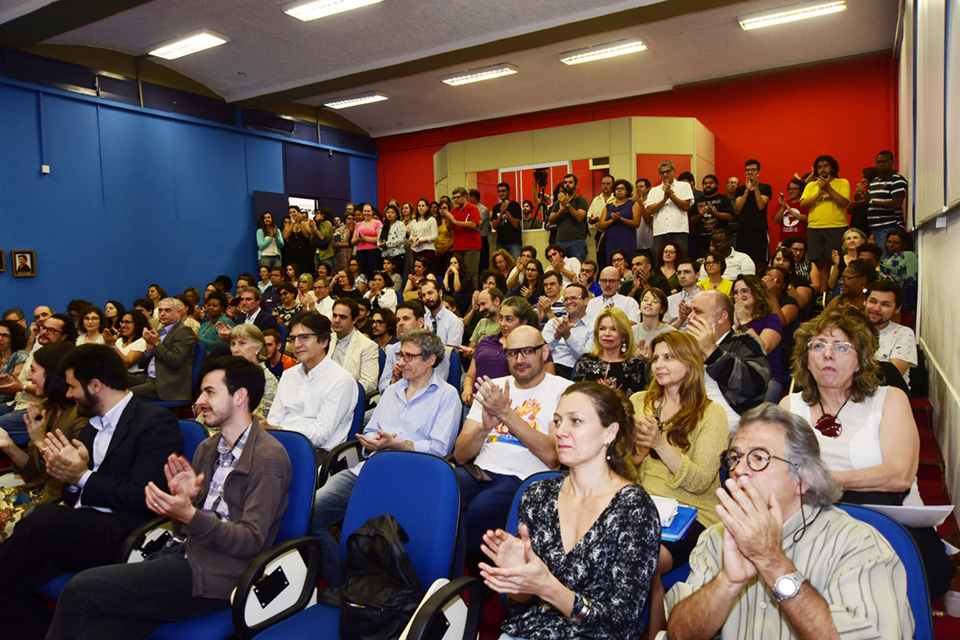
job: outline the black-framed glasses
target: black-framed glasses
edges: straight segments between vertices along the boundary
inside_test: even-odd
[[[763,448],[754,448],[745,454],[739,452],[734,449],[729,449],[721,453],[720,458],[721,465],[726,471],[731,472],[739,463],[742,459],[746,458],[747,465],[752,471],[759,472],[765,470],[773,459],[782,461],[799,470],[799,465],[784,458],[772,454]]]
[[[845,283],[851,280],[863,277],[860,273],[856,275],[852,276],[842,276],[840,277],[840,281]]]
[[[517,355],[521,355],[525,358],[533,357],[539,350],[545,346],[545,342],[540,344],[541,345],[524,347],[512,349],[505,349],[506,359],[511,360],[515,359]]]
[[[120,324],[134,324],[134,320],[124,319],[120,321]]]
[[[0,333],[0,339],[4,339],[8,340],[12,338],[12,335],[9,333]]]
[[[60,334],[65,332],[61,330],[45,326],[39,326],[39,332],[44,332],[54,334]]]

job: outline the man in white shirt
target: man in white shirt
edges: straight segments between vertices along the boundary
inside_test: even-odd
[[[606,205],[613,200],[613,188],[614,178],[610,175],[605,175],[601,180],[601,193],[592,200],[587,210],[587,221],[590,226],[596,228],[602,212],[606,209]],[[598,230],[596,235],[597,251],[598,256],[605,254],[604,245],[604,239],[605,233]],[[569,284],[568,281],[563,284]]]
[[[589,321],[586,312],[589,296],[588,290],[581,284],[571,284],[563,291],[563,302],[567,316],[548,320],[542,332],[543,338],[551,350],[557,375],[571,380],[578,358],[593,347],[593,322]]]
[[[379,359],[378,344],[355,328],[360,312],[360,304],[349,298],[343,298],[336,301],[333,307],[332,320],[332,334],[329,350],[331,358],[361,384],[368,398],[377,391],[377,382],[379,375]]]
[[[591,319],[596,317],[603,309],[613,307],[621,309],[633,324],[639,324],[641,320],[638,303],[634,298],[617,293],[621,283],[620,272],[613,266],[602,269],[599,281],[601,289],[601,295],[590,300],[587,307],[587,314]]]
[[[550,434],[550,427],[559,397],[572,382],[545,372],[544,367],[550,350],[535,327],[520,326],[509,333],[505,351],[511,375],[491,380],[486,377],[477,381],[473,404],[454,449],[454,455],[459,465],[456,470],[461,489],[461,508],[467,549],[478,549],[486,529],[503,528],[515,492],[524,479],[534,473],[554,468],[559,464],[555,444]]]
[[[677,261],[677,277],[681,287],[681,291],[668,297],[668,309],[663,319],[664,322],[672,325],[678,329],[686,329],[690,310],[690,302],[695,294],[701,291],[697,285],[698,279],[696,268],[696,261],[690,258],[685,258]]]
[[[546,249],[545,254],[553,269],[562,275],[562,284],[565,286],[578,280],[581,263],[576,257],[566,257],[562,249],[557,244],[550,244]]]
[[[729,229],[721,227],[715,230],[711,237],[711,244],[715,250],[723,255],[726,267],[722,275],[723,278],[733,281],[741,274],[756,274],[756,266],[753,259],[745,253],[739,252],[733,248],[731,235]],[[700,279],[707,278],[706,268],[702,266],[700,272]]]
[[[891,280],[878,280],[868,287],[868,296],[865,305],[865,312],[871,325],[878,331],[879,345],[876,354],[877,360],[894,364],[903,377],[906,384],[910,385],[910,368],[917,366],[918,360],[916,338],[913,330],[890,320],[895,314],[899,313],[904,300],[904,292],[899,284]]]
[[[313,290],[316,297],[316,301],[314,306],[314,310],[332,320],[332,313],[334,300],[330,297],[331,289],[330,281],[326,278],[318,277],[314,282]]]
[[[357,403],[359,390],[355,379],[328,356],[331,337],[331,322],[324,316],[315,312],[300,312],[292,318],[288,340],[300,364],[285,371],[279,382],[276,397],[267,418],[261,424],[268,429],[280,429],[300,432],[309,438],[315,447],[328,451],[346,440],[352,423],[353,411]]]
[[[442,293],[436,281],[427,279],[420,284],[419,294],[422,303],[428,312],[424,317],[424,328],[432,331],[438,335],[443,343],[455,349],[459,347],[462,343],[464,327],[462,322],[459,318],[444,307],[442,300]]]
[[[641,203],[641,213],[645,221],[653,226],[653,253],[658,256],[662,247],[668,241],[677,242],[686,252],[688,248],[689,230],[688,212],[694,201],[693,191],[688,183],[674,180],[674,164],[670,161],[665,160],[658,165],[662,183],[650,189],[645,202]]]
[[[424,329],[424,308],[419,302],[412,300],[399,304],[396,313],[396,335],[398,339],[412,329]],[[399,365],[398,353],[400,348],[400,341],[387,345],[385,363],[377,386],[382,395],[390,385],[400,381],[403,376],[403,370]],[[436,365],[435,372],[441,380],[448,380],[450,357],[458,357],[448,352],[446,356]]]

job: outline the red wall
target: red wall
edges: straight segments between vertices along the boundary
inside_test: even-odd
[[[445,144],[456,141],[606,119],[636,116],[696,117],[715,135],[716,171],[722,186],[731,174],[743,178],[743,162],[753,156],[762,162],[762,181],[773,184],[774,194],[784,189],[794,172],[805,173],[819,154],[829,153],[839,161],[841,177],[856,181],[862,168],[873,164],[877,151],[896,148],[897,65],[888,53],[857,60],[737,80],[657,95],[449,127],[377,139],[380,156],[378,164],[379,192],[384,202],[391,197],[411,201],[433,194],[433,154]],[[504,167],[512,164],[510,158],[503,158]],[[775,212],[775,197],[769,215]]]

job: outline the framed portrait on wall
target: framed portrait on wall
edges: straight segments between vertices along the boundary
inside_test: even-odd
[[[11,250],[11,267],[14,277],[32,277],[36,276],[36,270],[35,253],[31,250]]]

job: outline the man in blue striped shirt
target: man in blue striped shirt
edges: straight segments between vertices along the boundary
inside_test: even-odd
[[[436,373],[437,365],[444,359],[445,347],[437,335],[421,328],[404,332],[400,339],[397,362],[402,372],[402,379],[385,390],[369,422],[357,439],[363,445],[365,458],[379,450],[417,451],[446,457],[452,450],[459,428],[462,409],[459,392]],[[320,542],[323,549],[321,573],[331,587],[344,584],[343,568],[339,555],[339,546],[327,527],[342,520],[363,461],[348,470],[331,476],[315,495],[312,536]]]
[[[903,204],[907,194],[908,184],[906,179],[893,169],[894,161],[894,154],[890,151],[882,151],[876,156],[875,167],[880,175],[871,181],[869,191],[868,223],[874,243],[881,247],[885,247],[887,234],[895,228],[906,226],[903,210]]]

